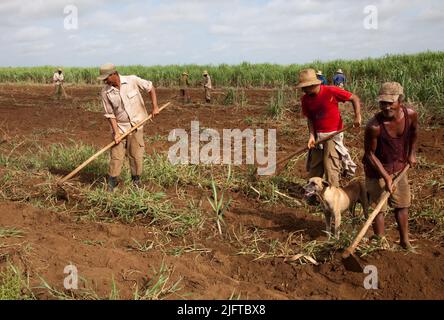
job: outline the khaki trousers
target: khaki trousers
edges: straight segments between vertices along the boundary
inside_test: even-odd
[[[61,99],[60,98],[63,93],[64,98],[67,98],[67,95],[64,88],[62,84],[56,84],[55,87],[55,91],[54,95],[57,99]]]
[[[333,140],[329,140],[323,144],[323,149],[315,148],[310,150],[307,166],[309,173],[309,178],[316,177],[323,177],[325,174],[325,179],[332,185],[339,188],[339,179],[341,171],[341,161],[340,156],[335,147],[335,144]]]
[[[116,177],[120,175],[123,164],[125,159],[125,155],[128,155],[131,172],[131,176],[139,176],[142,174],[144,149],[143,130],[139,129],[129,135],[123,140],[118,144],[112,147],[110,151],[111,157],[109,168],[109,175],[112,177]]]
[[[190,98],[189,92],[188,94],[188,89],[184,88],[181,88],[180,91],[180,95],[183,100],[184,101],[190,102],[188,101],[192,100]]]
[[[61,99],[60,98],[62,92],[61,91],[61,86],[60,84],[56,84],[55,87],[55,91],[54,95],[57,99]]]
[[[211,89],[205,87],[205,97],[206,101],[210,101],[211,99]]]

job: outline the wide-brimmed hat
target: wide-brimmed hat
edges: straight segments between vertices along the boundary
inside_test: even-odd
[[[61,71],[62,72],[63,71],[62,68],[58,68],[57,71]]]
[[[307,86],[317,85],[322,83],[322,81],[318,79],[316,75],[316,71],[313,69],[303,69],[299,74],[299,81],[296,87],[298,88],[309,87]]]
[[[203,73],[204,77],[206,75],[208,75],[208,71],[206,69]]]
[[[105,63],[107,64],[103,64],[100,68],[100,75],[101,76],[97,77],[97,80],[103,81],[116,72],[116,69],[114,64],[110,63]]]
[[[182,75],[188,75],[186,76],[190,75],[186,72],[183,72]]]
[[[343,70],[342,69],[338,69],[337,72],[338,73],[343,74]]]
[[[322,71],[320,70],[319,69],[316,73],[316,75],[322,76],[320,75],[322,75]]]
[[[397,82],[385,82],[387,83],[383,83],[380,89],[378,97],[378,102],[382,102],[382,101],[391,103],[396,102],[399,98],[399,97],[404,95],[403,87]]]

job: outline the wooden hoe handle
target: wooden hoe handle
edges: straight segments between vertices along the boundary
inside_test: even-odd
[[[304,146],[306,147],[301,148],[294,152],[290,154],[284,158],[278,161],[275,166],[277,166],[276,167],[284,162],[285,162],[302,153],[309,150],[308,146]],[[331,139],[337,135],[352,128],[352,126],[347,126],[342,129],[329,135],[326,137],[315,142],[315,146],[316,146],[325,142]]]
[[[357,247],[360,242],[375,218],[379,213],[387,200],[390,196],[390,192],[386,191],[381,195],[379,202],[376,207],[368,218],[364,225],[356,237],[351,245],[343,252],[342,256],[344,259],[347,258],[352,254],[353,254]],[[400,172],[393,182],[394,187],[406,173],[410,167],[408,163],[404,169]]]

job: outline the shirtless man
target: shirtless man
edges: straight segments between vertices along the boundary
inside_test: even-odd
[[[386,82],[381,87],[378,99],[381,111],[374,116],[368,123],[366,127],[364,144],[365,154],[363,159],[366,178],[366,186],[371,206],[375,207],[382,193],[387,190],[391,193],[388,203],[394,210],[400,236],[400,245],[405,249],[412,250],[408,234],[408,211],[411,204],[411,195],[407,174],[401,179],[396,187],[393,186],[393,176],[402,171],[407,164],[414,168],[416,161],[415,152],[416,148],[418,125],[418,115],[414,110],[404,107],[403,102],[404,95],[402,86],[396,82]],[[373,224],[373,229],[376,237],[382,237],[384,233],[384,213],[387,209],[387,203],[376,217]]]

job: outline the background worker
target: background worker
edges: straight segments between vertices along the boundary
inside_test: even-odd
[[[316,73],[318,79],[321,80],[321,84],[323,85],[327,85],[328,83],[328,82],[324,75],[323,75],[321,70],[318,70]]]
[[[206,69],[203,73],[203,83],[205,95],[205,101],[208,103],[212,102],[211,101],[211,93],[212,85],[210,75],[209,75],[207,70]]]
[[[189,103],[191,99],[190,100],[189,89],[189,80],[188,78],[189,76],[187,72],[183,72],[179,80],[180,91],[180,95],[184,103],[186,102]]]
[[[116,144],[111,148],[111,158],[109,166],[108,190],[112,192],[117,185],[117,179],[121,172],[122,167],[126,154],[128,154],[132,179],[134,185],[139,187],[141,184],[140,177],[142,173],[144,149],[143,126],[138,128],[122,140],[121,135],[128,131],[134,126],[146,119],[148,116],[140,90],[145,90],[150,96],[153,107],[152,116],[159,114],[159,109],[157,103],[157,98],[155,89],[151,81],[145,80],[133,75],[129,76],[120,76],[113,64],[108,63],[100,66],[100,75],[97,79],[106,83],[101,92],[102,101],[105,111],[105,117],[109,120],[113,133],[113,137]]]
[[[363,159],[366,179],[366,186],[370,204],[375,207],[380,197],[385,190],[391,193],[388,203],[394,210],[400,236],[400,245],[405,249],[412,249],[408,234],[408,213],[411,202],[411,192],[406,173],[394,188],[393,184],[393,177],[405,168],[408,163],[413,168],[416,163],[416,149],[418,125],[418,115],[414,110],[407,108],[402,104],[404,97],[403,87],[398,82],[386,82],[381,87],[378,98],[380,110],[368,123],[366,127],[364,140],[365,154]],[[381,238],[384,234],[384,217],[387,206],[387,202],[374,220],[373,227],[376,238]]]
[[[68,97],[63,86],[64,82],[64,76],[63,71],[61,68],[57,68],[59,69],[54,73],[53,78],[53,83],[55,87],[54,96],[55,98],[59,100],[62,93],[65,99]]]
[[[305,69],[300,72],[299,77],[299,82],[297,87],[302,89],[304,93],[301,99],[302,111],[307,120],[309,131],[309,139],[307,145],[310,150],[307,162],[307,169],[309,173],[309,178],[314,177],[324,177],[333,186],[339,187],[339,181],[341,173],[351,176],[353,176],[357,166],[352,160],[348,150],[345,146],[343,140],[343,132],[328,141],[315,147],[315,141],[322,139],[331,134],[342,129],[343,125],[338,105],[339,102],[351,101],[354,109],[354,127],[360,127],[361,124],[360,101],[359,97],[338,87],[321,85],[321,81],[316,77],[316,73],[314,69]]]
[[[346,78],[342,70],[343,69],[338,69],[336,73],[333,78],[333,84],[338,87],[343,88],[345,87],[346,79]]]

